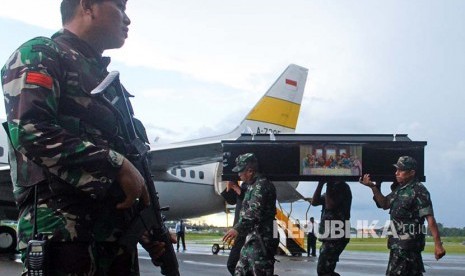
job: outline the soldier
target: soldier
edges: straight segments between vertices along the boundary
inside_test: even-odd
[[[90,96],[90,91],[100,83],[108,73],[107,69],[110,59],[102,56],[104,50],[122,47],[127,37],[130,20],[125,12],[127,0],[62,0],[61,7],[63,28],[50,38],[38,37],[27,41],[14,52],[1,71],[9,134],[11,141],[10,154],[11,174],[14,186],[14,195],[20,210],[18,225],[19,248],[23,262],[27,261],[25,250],[34,230],[48,239],[49,272],[53,275],[139,275],[136,250],[128,250],[119,245],[117,241],[127,227],[126,212],[139,198],[146,206],[151,202],[142,176],[125,156],[125,149],[120,138],[121,132],[116,113],[102,99]],[[153,243],[145,235],[141,241],[155,260],[163,251],[163,243]],[[140,136],[145,138],[145,129],[138,127]]]
[[[318,275],[340,275],[334,271],[340,255],[343,251],[350,240],[350,213],[352,198],[351,190],[348,184],[344,182],[327,182],[326,194],[321,194],[324,182],[320,181],[315,191],[311,202],[313,206],[322,205],[322,211],[319,229],[319,239],[322,243],[320,249],[320,254],[318,259],[317,270]]]
[[[228,180],[226,188],[221,194],[225,199],[228,204],[235,204],[235,208],[234,225],[239,221],[240,213],[242,206],[243,199],[248,187],[244,181],[240,186],[235,182]],[[240,257],[240,252],[245,242],[246,237],[242,235],[238,235],[234,241],[234,243],[230,251],[227,262],[227,268],[231,275],[234,275],[235,269]]]
[[[235,275],[265,275],[269,276],[273,275],[274,269],[274,255],[276,252],[279,240],[273,237],[273,225],[276,212],[276,191],[274,185],[265,177],[258,172],[258,161],[253,153],[248,153],[237,156],[236,160],[236,165],[232,170],[238,173],[241,180],[249,185],[243,199],[239,220],[223,237],[223,241],[230,242],[240,235],[246,236],[245,243],[240,253],[240,258],[235,270]]]
[[[385,209],[390,209],[391,228],[392,234],[388,240],[388,247],[390,250],[390,255],[386,275],[423,275],[424,269],[421,253],[424,250],[425,242],[424,220],[427,219],[429,228],[433,237],[435,246],[435,258],[438,260],[443,257],[446,253],[441,241],[439,231],[434,216],[432,204],[429,193],[425,186],[417,180],[416,175],[417,163],[415,159],[409,156],[401,156],[394,165],[397,169],[395,173],[396,181],[392,187],[392,191],[388,196],[383,196],[378,186],[370,180],[370,175],[366,174],[360,178],[360,183],[371,188],[376,202],[379,207]]]

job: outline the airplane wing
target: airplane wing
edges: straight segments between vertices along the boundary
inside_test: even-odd
[[[273,181],[274,184],[276,189],[277,199],[278,201],[282,203],[286,203],[293,202],[299,200],[304,199],[303,195],[299,193],[296,189],[297,185],[298,187],[298,182],[278,181]]]
[[[172,168],[177,168],[202,165],[207,163],[222,162],[222,148],[221,141],[220,141],[186,145],[179,144],[179,146],[172,146],[164,148],[157,148],[149,152],[149,156],[151,168],[154,171],[166,171]]]

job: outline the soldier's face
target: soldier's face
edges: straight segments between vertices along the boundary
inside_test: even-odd
[[[395,174],[397,182],[402,185],[403,184],[405,184],[412,180],[415,176],[415,170],[401,170],[397,169]]]
[[[125,40],[128,36],[128,27],[131,22],[125,12],[126,8],[126,0],[109,0],[97,3],[92,6],[93,18],[93,23],[92,35],[94,38],[94,47],[98,50],[102,52],[107,49],[119,48],[124,44]]]
[[[238,173],[239,177],[243,182],[247,182],[252,179],[253,175],[253,170],[252,170],[249,168],[248,168],[243,171]]]

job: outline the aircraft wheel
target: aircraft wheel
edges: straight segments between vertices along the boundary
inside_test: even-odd
[[[220,250],[220,248],[219,244],[213,244],[212,249],[212,253],[216,255]]]
[[[13,228],[6,226],[0,226],[0,253],[11,253],[15,252],[17,244],[16,236],[16,232]]]

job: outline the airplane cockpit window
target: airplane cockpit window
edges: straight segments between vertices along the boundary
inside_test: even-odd
[[[186,177],[186,173],[185,169],[181,169],[181,177]]]
[[[174,167],[171,171],[172,176],[173,175],[176,175],[176,170]]]
[[[199,171],[199,177],[200,179],[204,179],[204,172],[203,171]]]
[[[190,176],[191,178],[195,178],[195,171],[194,170],[190,170]]]

